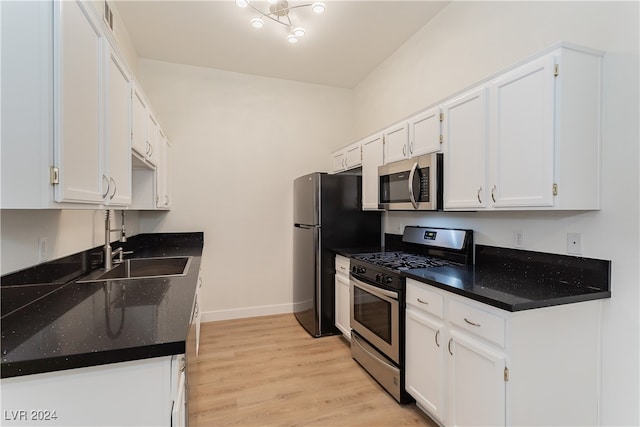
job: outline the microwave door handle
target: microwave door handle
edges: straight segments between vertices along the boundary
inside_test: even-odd
[[[418,203],[416,202],[413,190],[413,181],[416,170],[418,166],[418,162],[415,162],[410,171],[408,182],[408,187],[410,200],[413,206],[416,211],[418,208]]]

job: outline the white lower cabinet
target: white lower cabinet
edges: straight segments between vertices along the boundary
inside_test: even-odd
[[[447,349],[449,357],[448,388],[449,415],[447,424],[459,426],[505,426],[505,377],[506,359],[505,355],[494,350],[468,335],[454,330],[450,334]]]
[[[173,356],[171,360],[172,377],[171,386],[171,399],[172,403],[171,412],[171,427],[183,427],[187,425],[187,386],[186,363],[185,354]]]
[[[349,340],[351,339],[350,318],[350,291],[349,274],[350,262],[348,258],[336,254],[335,261],[335,266],[336,270],[335,279],[335,326],[342,332],[344,337]]]
[[[173,426],[184,425],[186,412],[184,402],[186,377],[180,361],[183,355],[177,355],[103,365],[2,379],[2,391],[1,400],[4,416],[2,426],[103,426],[107,425],[132,426]]]
[[[407,278],[406,343],[406,391],[415,398],[418,406],[436,421],[445,426],[482,425],[498,426],[513,425],[599,425],[600,391],[599,384],[601,356],[599,329],[602,302],[592,301],[513,312],[507,312]]]
[[[442,422],[444,418],[443,408],[444,398],[444,386],[445,372],[444,367],[445,347],[442,342],[444,323],[437,319],[426,315],[420,310],[407,306],[406,315],[406,391],[416,399],[417,405],[427,412],[438,421]]]

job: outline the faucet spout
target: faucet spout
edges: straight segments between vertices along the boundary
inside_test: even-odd
[[[113,257],[119,255],[121,260],[124,253],[122,247],[118,248],[114,252],[110,244],[111,232],[120,232],[119,242],[127,242],[125,223],[125,215],[124,211],[121,212],[122,220],[121,228],[115,229],[111,229],[111,225],[110,216],[111,212],[107,209],[105,212],[105,243],[103,247],[104,261],[104,269],[109,271],[113,266]]]

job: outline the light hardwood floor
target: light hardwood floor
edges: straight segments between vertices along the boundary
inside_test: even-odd
[[[413,404],[399,406],[351,357],[348,342],[339,336],[314,339],[300,326],[292,314],[206,323],[202,325],[200,351],[197,361],[190,365],[191,397],[189,418],[191,426],[434,426],[436,425]]]

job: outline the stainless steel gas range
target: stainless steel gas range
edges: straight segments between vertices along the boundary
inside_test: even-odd
[[[404,229],[400,250],[354,255],[351,260],[350,284],[351,290],[351,320],[352,336],[351,345],[353,358],[366,370],[398,401],[402,403],[412,400],[404,390],[405,279],[400,273],[405,270],[453,265],[464,265],[473,263],[473,230],[467,230],[418,227],[409,226]]]

